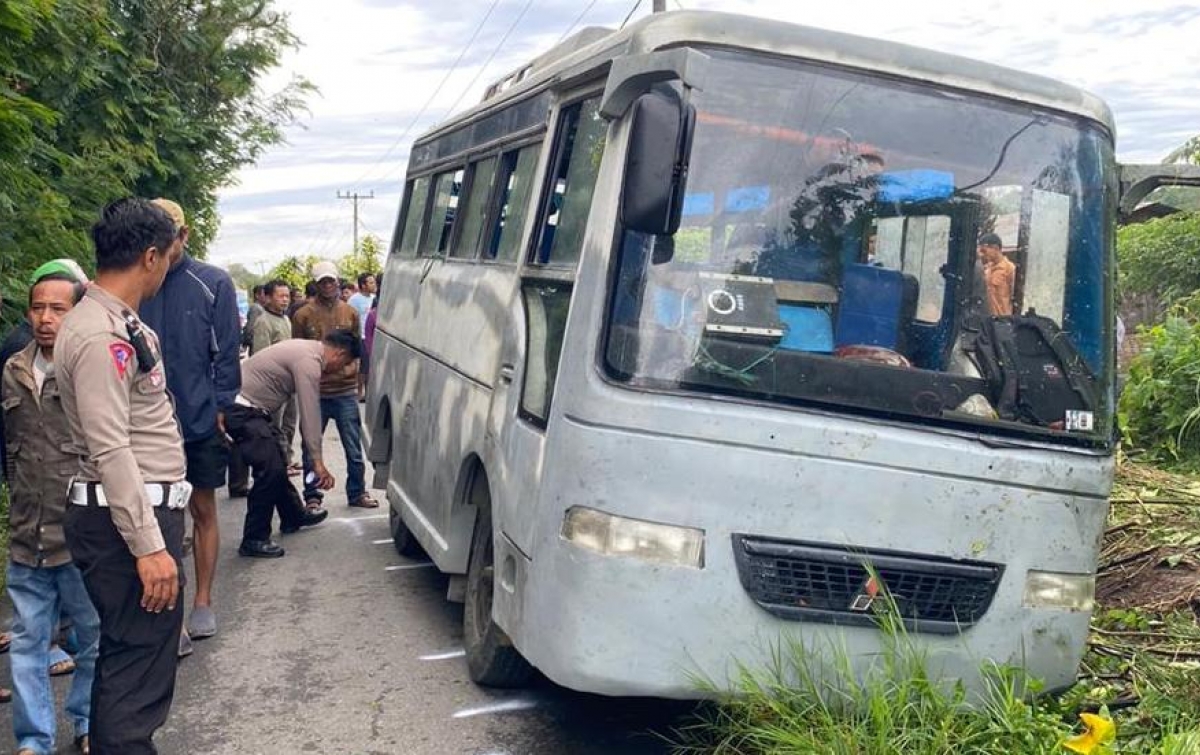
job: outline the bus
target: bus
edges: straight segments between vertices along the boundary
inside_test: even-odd
[[[726,685],[740,668],[766,665],[781,642],[841,648],[866,675],[884,643],[876,612],[886,596],[939,675],[979,691],[984,661],[1020,666],[1052,689],[1072,684],[1085,645],[1114,466],[1114,235],[1117,216],[1157,185],[1195,180],[1168,166],[1124,170],[1114,160],[1114,120],[1097,97],[1050,79],[914,47],[731,14],[681,11],[654,15],[620,30],[587,29],[493,84],[482,102],[415,141],[385,273],[365,414],[368,458],[387,495],[393,539],[402,555],[426,554],[449,578],[448,599],[462,601],[468,671],[482,685],[517,686],[536,670],[567,688],[601,694],[697,698],[699,678]]]

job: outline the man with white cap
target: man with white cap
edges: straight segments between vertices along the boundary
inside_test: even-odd
[[[187,480],[194,488],[188,508],[194,522],[195,591],[186,633],[197,640],[217,633],[217,618],[210,604],[219,546],[215,490],[225,485],[229,453],[222,424],[222,412],[232,406],[240,388],[240,355],[241,333],[235,286],[226,271],[193,259],[186,251],[189,231],[183,209],[172,200],[159,198],[152,201],[172,218],[178,232],[169,253],[171,267],[158,294],[142,303],[138,315],[161,339],[168,383],[183,437],[187,466]],[[181,642],[181,653],[186,655],[190,648],[186,635]]]
[[[346,491],[349,507],[375,508],[379,505],[365,490],[365,470],[361,440],[362,431],[357,399],[358,381],[358,359],[341,369],[321,376],[321,431],[331,419],[335,422],[345,453],[347,465]],[[293,335],[297,338],[321,341],[335,331],[342,330],[358,336],[361,332],[357,311],[340,299],[338,270],[332,262],[322,261],[312,267],[312,276],[317,286],[317,297],[297,311],[293,318]],[[305,503],[311,510],[322,506],[323,496],[312,468],[310,457],[305,447],[303,456],[305,472]]]

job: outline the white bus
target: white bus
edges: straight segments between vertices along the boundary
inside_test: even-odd
[[[1113,468],[1113,241],[1122,189],[1129,204],[1168,178],[1149,168],[1122,187],[1110,111],[1097,97],[1045,78],[889,42],[718,13],[676,12],[653,16],[620,31],[588,29],[493,85],[482,103],[416,141],[385,274],[367,405],[368,455],[387,494],[396,546],[404,554],[424,552],[451,578],[450,598],[462,600],[470,675],[484,685],[520,685],[534,668],[566,687],[604,694],[695,698],[697,675],[723,684],[739,663],[762,664],[781,637],[839,644],[864,671],[882,644],[872,609],[885,589],[942,674],[976,688],[983,659],[1023,666],[1054,689],[1072,683],[1084,647]]]

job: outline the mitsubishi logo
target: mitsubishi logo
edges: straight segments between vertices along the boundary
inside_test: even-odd
[[[855,612],[864,613],[870,611],[875,601],[880,595],[883,589],[882,582],[876,577],[871,575],[860,588],[858,594],[854,597],[849,606],[849,610]]]

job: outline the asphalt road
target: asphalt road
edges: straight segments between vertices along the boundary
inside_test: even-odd
[[[199,755],[324,753],[430,755],[598,755],[605,752],[635,755],[670,752],[662,737],[690,706],[656,700],[612,699],[574,693],[542,680],[523,692],[480,689],[469,680],[462,654],[461,607],[444,601],[448,579],[426,564],[400,558],[391,546],[385,507],[373,511],[347,508],[341,484],[327,498],[330,519],[318,527],[278,538],[288,555],[276,560],[245,559],[236,554],[246,502],[219,497],[222,538],[215,602],[221,629],[216,637],[196,642],[196,653],[180,663],[177,693],[169,721],[156,738],[161,753]],[[341,449],[332,425],[325,441],[332,472],[342,481]],[[10,715],[0,715],[0,750],[12,742]],[[61,740],[70,743],[69,726],[60,723]],[[8,678],[7,656],[0,656],[3,678]],[[67,681],[55,680],[61,702]]]

